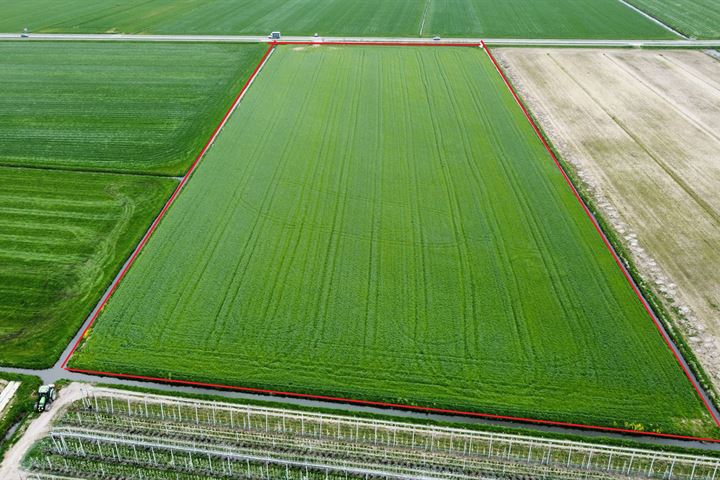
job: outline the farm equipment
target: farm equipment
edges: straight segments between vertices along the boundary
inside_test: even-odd
[[[48,385],[42,385],[38,390],[38,398],[36,402],[36,411],[43,412],[47,410],[52,402],[57,398],[57,392],[53,383]]]

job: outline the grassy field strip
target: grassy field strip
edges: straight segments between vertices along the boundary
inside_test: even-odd
[[[501,2],[490,0],[397,0],[390,2],[379,0],[357,1],[335,0],[269,0],[262,2],[247,0],[130,0],[117,5],[100,0],[69,0],[60,5],[50,0],[26,0],[5,6],[0,24],[1,32],[19,32],[27,26],[32,32],[59,33],[117,33],[262,35],[278,30],[287,35],[358,36],[396,36],[437,35],[454,37],[565,38],[663,39],[675,37],[670,32],[615,0],[505,0]]]
[[[703,39],[720,39],[720,4],[715,0],[624,0],[627,2],[646,12],[653,17],[671,26],[689,37]]]
[[[654,284],[653,288],[675,314],[700,363],[716,383],[720,377],[720,294],[717,267],[720,261],[715,245],[720,241],[720,210],[716,185],[720,182],[720,169],[715,161],[720,150],[720,139],[714,128],[720,118],[720,63],[700,52],[633,52],[586,50],[512,50],[502,50],[501,55],[548,133],[565,158],[580,171],[607,216],[621,235],[640,270]],[[591,73],[585,66],[596,65]]]
[[[423,0],[414,0],[350,2],[339,0],[271,0],[260,2],[249,0],[150,0],[130,0],[120,5],[110,4],[101,0],[74,0],[66,3],[63,8],[47,0],[31,0],[24,4],[8,5],[0,25],[0,31],[19,31],[27,25],[34,31],[55,32],[114,33],[118,32],[127,33],[266,34],[273,30],[302,35],[311,35],[315,33],[376,36],[404,34],[416,35],[422,12]]]
[[[175,180],[157,177],[86,173],[0,167],[0,298],[0,344],[0,364],[47,367],[54,363],[117,269],[133,248],[176,184]]]
[[[2,42],[0,48],[4,68],[0,72],[0,165],[178,175],[185,172],[265,49],[265,45],[215,44],[106,43]]]
[[[616,264],[484,53],[472,48],[321,47],[281,46],[210,152],[123,281],[69,365],[78,368],[353,398],[674,433],[714,435],[712,421]]]
[[[64,368],[87,332],[91,327],[105,304],[108,300],[155,230],[157,226],[197,167],[200,161],[215,140],[233,112],[237,107],[258,74],[274,50],[271,45],[266,51],[245,84],[204,146],[178,184],[133,251],[131,255],[100,300],[93,314],[86,322],[82,331],[63,361],[62,366]]]

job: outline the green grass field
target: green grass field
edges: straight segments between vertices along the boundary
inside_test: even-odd
[[[720,39],[720,3],[716,0],[627,0],[627,1],[684,34],[698,39]]]
[[[624,39],[643,38],[679,38],[616,0],[542,0],[538,1],[518,0],[431,0],[427,18],[423,31],[425,36],[439,34],[456,37],[471,37],[481,35],[485,37],[549,38],[620,38]]]
[[[124,261],[133,249],[177,183],[175,180],[155,177],[86,173],[0,167],[0,320],[0,364],[33,367],[48,367],[55,362]]]
[[[96,323],[90,336],[71,361],[72,367],[322,394],[688,434],[711,434],[709,416],[583,211],[483,52],[474,48],[282,47],[276,52]]]
[[[177,175],[184,173],[224,114],[266,48],[262,45],[182,44],[62,42],[21,43],[17,42],[1,42],[0,49],[3,67],[0,72],[0,164],[22,166],[131,172],[150,172]]]
[[[249,0],[132,0],[121,2],[109,2],[102,0],[73,0],[60,3],[47,0],[26,0],[5,5],[0,23],[0,31],[20,31],[25,27],[40,32],[94,33],[107,32],[170,34],[265,34],[275,30],[294,35],[311,35],[317,32],[327,36],[413,36],[424,35],[538,38],[671,38],[672,34],[615,0],[463,0],[395,0],[390,2],[381,0],[269,0],[261,2]]]

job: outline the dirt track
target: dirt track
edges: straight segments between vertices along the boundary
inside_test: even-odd
[[[25,432],[6,454],[0,465],[0,479],[12,479],[19,478],[19,468],[23,458],[31,446],[38,440],[48,433],[50,429],[52,420],[68,405],[82,397],[82,391],[83,385],[78,383],[73,383],[61,390],[57,400],[53,403],[50,411],[40,415],[31,422]]]
[[[496,53],[523,96],[564,158],[573,164],[605,213],[626,242],[643,274],[654,281],[656,289],[678,313],[678,319],[687,338],[716,384],[720,386],[720,187],[720,62],[700,52],[664,51],[537,49],[501,49]]]

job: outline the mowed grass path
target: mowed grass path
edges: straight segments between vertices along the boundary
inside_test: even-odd
[[[710,434],[710,420],[694,391],[591,224],[484,53],[476,48],[325,47],[280,47],[278,49],[96,323],[89,338],[70,362],[73,367],[503,414],[692,434]]]
[[[415,36],[424,35],[538,38],[673,38],[671,33],[616,0],[430,0],[267,0],[260,2],[252,0],[132,0],[121,2],[110,2],[103,0],[71,0],[60,3],[49,0],[26,0],[5,5],[0,23],[0,31],[21,31],[24,27],[44,32],[95,33],[111,32],[169,34],[265,34],[277,30],[290,35],[362,36]]]
[[[107,174],[97,174],[0,167],[0,346],[0,364],[34,367],[48,367],[54,363],[125,259],[130,253],[177,183],[174,179]]]
[[[21,166],[129,172],[149,172],[176,175],[184,173],[224,114],[266,48],[262,45],[53,42],[26,43],[2,41],[0,48],[0,164]]]
[[[715,39],[720,38],[720,3],[716,0],[627,0],[627,1],[686,35],[696,38],[705,39]]]

